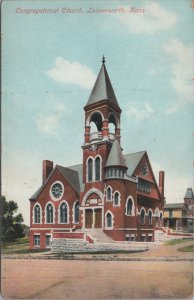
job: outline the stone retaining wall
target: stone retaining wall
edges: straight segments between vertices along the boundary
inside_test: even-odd
[[[139,252],[148,250],[148,246],[142,243],[140,243],[136,245],[127,244],[105,243],[101,243],[89,244],[87,241],[79,239],[69,239],[62,238],[58,239],[53,239],[51,250],[52,252],[57,253],[86,253],[102,253],[109,252],[107,253],[118,251],[135,252]]]

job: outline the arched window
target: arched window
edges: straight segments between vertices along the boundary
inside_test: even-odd
[[[91,157],[88,161],[88,182],[94,181],[93,180],[93,161]]]
[[[163,215],[161,211],[160,216],[160,226],[162,226]]]
[[[131,199],[128,199],[127,202],[126,214],[130,216],[131,214],[132,216],[132,210],[133,204]]]
[[[155,210],[155,226],[158,227],[159,215],[159,210],[157,207]]]
[[[53,206],[51,203],[47,205],[46,210],[46,222],[49,223],[53,223]]]
[[[152,225],[152,212],[153,211],[149,210],[148,217],[148,221],[149,225]]]
[[[67,223],[68,221],[68,209],[67,204],[63,202],[62,204],[61,202],[60,209],[60,223]]]
[[[77,201],[74,206],[74,223],[78,223],[79,221],[79,202]]]
[[[115,192],[114,197],[114,205],[117,206],[120,204],[119,201],[120,203],[119,198],[119,193],[117,192]]]
[[[112,200],[112,190],[109,186],[107,189],[107,200],[110,201]]]
[[[40,206],[37,204],[34,208],[34,223],[38,224],[41,222],[40,218],[41,220],[41,215]]]
[[[107,213],[106,217],[106,221],[107,227],[112,227],[112,215],[109,213]]]
[[[111,133],[115,134],[115,125],[113,123],[109,123],[109,133]]]
[[[140,216],[141,218],[141,225],[144,225],[145,223],[145,210],[143,209],[142,208]]]
[[[95,160],[95,180],[98,181],[100,180],[100,159],[98,156]]]
[[[87,119],[86,125],[88,125],[92,127],[91,129],[91,133],[94,129],[95,133],[97,130],[98,132],[102,131],[102,127],[103,127],[102,123],[104,119],[104,117],[102,113],[103,112],[98,111],[93,112],[91,115],[90,114],[88,121]],[[93,122],[95,125],[96,126],[91,126],[92,124]]]
[[[109,125],[108,123],[109,128],[109,132],[112,133],[116,134],[115,133],[115,131],[117,127],[117,122],[116,117],[114,113],[110,113],[108,117],[108,121]]]

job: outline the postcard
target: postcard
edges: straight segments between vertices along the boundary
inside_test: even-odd
[[[194,63],[194,0],[74,0],[41,0],[4,0],[1,5],[1,55],[2,99],[1,103],[2,119],[2,192],[1,201],[2,213],[2,253],[1,292],[3,299],[148,299],[191,298],[193,294],[193,212],[194,208],[193,169],[193,135]]]

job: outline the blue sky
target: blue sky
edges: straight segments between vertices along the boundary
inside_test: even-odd
[[[192,139],[193,125],[193,65],[194,61],[193,34],[194,12],[190,0],[126,1],[55,1],[7,1],[3,2],[2,23],[2,143],[2,191],[8,199],[17,201],[26,223],[29,223],[29,198],[40,185],[42,178],[42,160],[48,159],[64,166],[82,163],[82,146],[84,138],[84,113],[83,108],[87,101],[101,66],[102,55],[105,55],[107,69],[122,112],[121,126],[122,144],[125,153],[147,150],[157,179],[160,168],[166,172],[166,202],[178,202],[182,200],[187,187],[192,186],[193,180],[192,162],[193,158],[193,143]],[[144,9],[144,12],[128,13],[111,12],[87,13],[88,9],[112,9],[121,8],[129,12],[131,7]],[[82,9],[82,13],[62,13],[62,8],[71,8]],[[34,13],[43,8],[50,9],[58,9],[58,13]]]

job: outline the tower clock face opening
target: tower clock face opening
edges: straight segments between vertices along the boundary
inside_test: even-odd
[[[60,182],[55,182],[51,187],[50,192],[51,198],[54,200],[60,200],[62,198],[64,190],[63,184]]]

